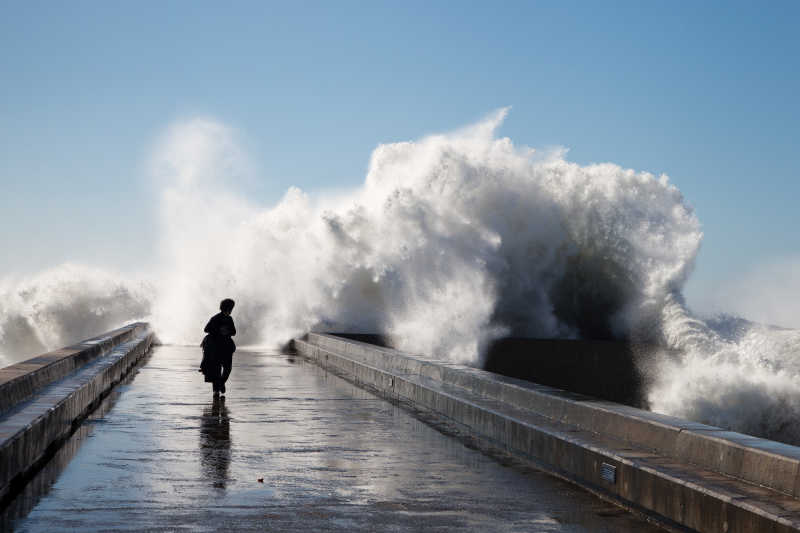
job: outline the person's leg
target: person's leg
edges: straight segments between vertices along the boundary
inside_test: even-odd
[[[224,382],[221,380],[221,376],[223,369],[221,362],[217,358],[212,365],[212,373],[213,379],[212,384],[213,392],[215,395],[219,393],[223,390],[223,386]]]
[[[232,354],[222,358],[222,374],[220,380],[220,392],[224,394],[226,390],[225,388],[225,384],[227,381],[231,372],[232,366]]]

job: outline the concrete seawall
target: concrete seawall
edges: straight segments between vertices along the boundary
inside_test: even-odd
[[[670,526],[706,532],[777,532],[800,531],[800,448],[764,440],[512,378],[330,335],[312,333],[294,342],[298,352],[318,364],[362,386],[390,398],[444,415],[468,430],[515,455],[528,460],[623,505],[649,515]]]
[[[73,425],[91,411],[115,384],[121,380],[138,360],[149,351],[154,336],[146,323],[135,323],[91,339],[0,369],[0,502],[8,497],[25,478],[73,430]]]

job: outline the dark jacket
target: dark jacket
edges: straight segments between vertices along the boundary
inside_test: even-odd
[[[232,338],[236,333],[235,325],[231,317],[221,312],[212,317],[204,329],[207,334],[201,344],[203,351],[203,358],[200,367],[200,371],[207,375],[206,369],[212,365],[229,357],[233,354],[236,348],[235,344]],[[206,381],[209,381],[208,375]]]

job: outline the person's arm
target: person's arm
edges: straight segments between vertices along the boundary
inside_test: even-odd
[[[228,316],[223,316],[220,320],[221,323],[219,327],[219,331],[221,335],[232,336],[236,335],[236,331],[232,317]]]

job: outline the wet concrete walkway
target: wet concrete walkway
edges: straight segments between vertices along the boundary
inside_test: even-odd
[[[138,371],[81,427],[53,460],[5,512],[1,525],[20,531],[374,531],[655,532],[661,530],[566,483],[531,468],[505,465],[422,422],[411,414],[303,360],[272,352],[237,351],[226,399],[215,401],[197,369],[199,348],[157,346]]]

